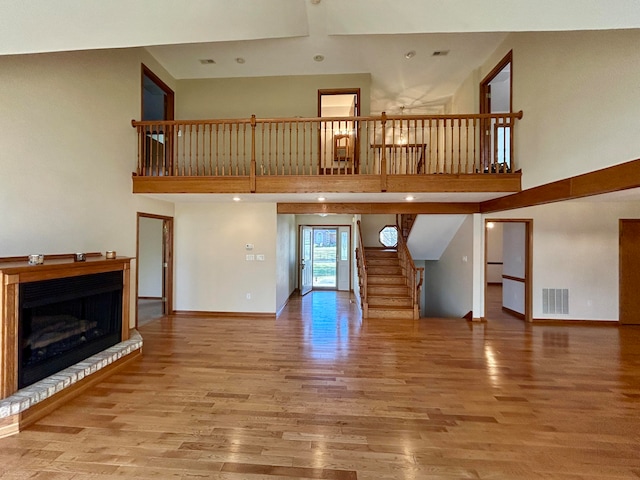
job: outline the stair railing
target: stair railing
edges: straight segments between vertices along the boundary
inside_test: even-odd
[[[403,237],[401,227],[399,223],[399,215],[396,218],[396,226],[398,230],[398,245],[397,249],[401,267],[404,275],[407,281],[407,286],[411,294],[412,303],[414,310],[414,319],[419,318],[420,310],[420,294],[424,277],[424,268],[420,268],[416,267],[409,250]]]
[[[357,221],[358,235],[358,246],[356,249],[356,258],[358,274],[361,305],[363,314],[363,317],[367,318],[368,312],[367,285],[368,282],[367,277],[367,267],[360,219]]]

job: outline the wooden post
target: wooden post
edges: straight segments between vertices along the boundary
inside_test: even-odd
[[[387,119],[386,112],[382,112],[381,117],[382,134],[381,145],[381,155],[380,164],[381,172],[380,170],[381,190],[382,192],[386,192],[387,188],[387,170],[386,147],[386,123]]]
[[[254,113],[251,117],[251,152],[250,175],[250,188],[252,194],[256,192],[256,143],[255,137],[256,129],[256,117]]]

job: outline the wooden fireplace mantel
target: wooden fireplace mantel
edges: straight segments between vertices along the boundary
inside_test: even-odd
[[[84,262],[74,262],[72,258],[59,258],[64,256],[58,256],[50,259],[45,256],[45,263],[38,265],[30,265],[25,261],[6,261],[0,262],[0,400],[18,392],[18,344],[19,296],[20,284],[39,281],[117,271],[123,271],[122,332],[122,341],[127,340],[129,336],[130,282],[129,275],[131,257],[118,257],[114,259],[107,259],[102,256],[88,256]]]

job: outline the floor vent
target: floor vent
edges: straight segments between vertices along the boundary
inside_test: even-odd
[[[543,314],[569,314],[569,303],[568,298],[569,296],[568,289],[553,289],[543,288],[542,292]]]

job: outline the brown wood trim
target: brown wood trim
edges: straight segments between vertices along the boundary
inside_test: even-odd
[[[522,191],[514,194],[480,203],[481,213],[489,213],[533,206],[596,195],[640,187],[640,159],[630,161],[584,174],[567,178]]]
[[[521,173],[502,173],[498,174],[480,173],[472,173],[468,174],[446,174],[404,175],[387,175],[387,192],[402,192],[427,193],[432,192],[436,193],[447,192],[490,192],[501,193],[521,191]]]
[[[234,194],[251,193],[251,181],[249,176],[227,177],[146,177],[133,175],[132,179],[133,185],[133,193],[225,193]]]
[[[526,319],[525,315],[521,313],[504,306],[502,306],[502,311],[517,318],[521,320],[525,320]]]
[[[516,277],[508,275],[502,275],[502,278],[506,280],[510,280],[519,282],[523,283],[527,282],[525,278]]]
[[[479,213],[478,204],[474,203],[356,203],[277,203],[277,214],[316,214],[321,213],[344,214],[396,214],[400,213],[425,214],[468,214]]]
[[[144,84],[144,78],[145,74],[149,78],[159,87],[164,91],[167,96],[166,121],[174,121],[175,103],[175,94],[173,90],[151,70],[145,65],[141,64],[141,118],[143,118],[144,110],[143,98]]]
[[[510,50],[494,67],[482,80],[480,84],[483,85],[489,84],[495,77],[507,64],[511,63],[511,69],[513,69],[513,50]],[[510,98],[510,110],[513,111],[511,100]],[[482,113],[489,113],[487,112],[481,112]],[[513,89],[510,87],[511,91]]]
[[[276,319],[276,313],[245,312],[228,312],[206,311],[199,311],[177,310],[172,313],[171,316],[178,317],[201,317],[224,318],[249,318],[272,319]]]
[[[13,417],[18,423],[17,428],[21,431],[79,395],[89,388],[103,381],[132,362],[141,357],[142,349],[133,350],[129,355],[124,356],[91,375],[85,377],[81,380],[71,386],[60,391],[53,396],[46,399],[18,415]]]

